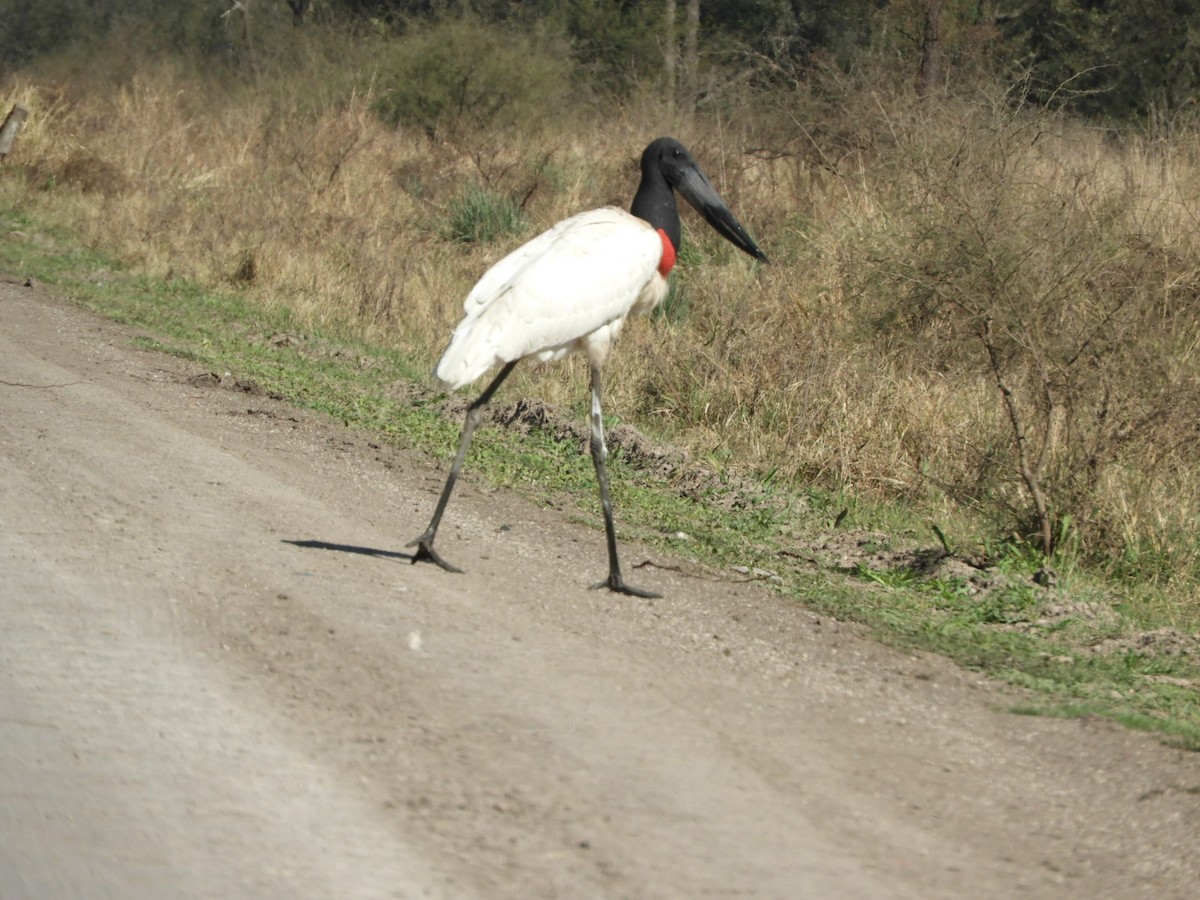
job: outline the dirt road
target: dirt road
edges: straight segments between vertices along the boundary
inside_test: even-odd
[[[511,497],[466,486],[451,505],[439,548],[468,574],[410,565],[402,546],[423,528],[444,474],[422,459],[371,446],[365,438],[279,403],[207,385],[192,364],[135,348],[130,333],[30,287],[3,283],[0,292],[0,898],[306,897],[673,898],[1195,897],[1200,878],[1200,759],[1102,722],[1045,720],[1005,714],[1012,697],[937,659],[893,653],[751,585],[717,582],[650,566],[630,573],[668,599],[646,602],[586,589],[605,572],[602,536]],[[625,547],[627,568],[647,553]]]

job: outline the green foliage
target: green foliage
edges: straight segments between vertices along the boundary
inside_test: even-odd
[[[1026,4],[1005,20],[1005,32],[1014,60],[1026,67],[1031,75],[1028,96],[1040,104],[1060,104],[1085,115],[1127,119],[1176,110],[1192,102],[1200,82],[1200,48],[1193,37],[1200,26],[1200,3],[1190,0],[1151,0],[1135,4],[1108,0],[1055,0],[1051,2]]]
[[[662,67],[661,6],[656,3],[613,3],[606,0],[577,0],[562,6],[562,27],[569,38],[576,61],[586,72],[589,85],[598,92],[622,95],[627,94],[643,80],[656,75]]]
[[[180,5],[147,0],[0,0],[0,75],[44,55],[111,40],[178,52],[197,52],[256,78],[261,59],[292,32],[344,26],[377,36],[406,31],[380,74],[392,96],[380,102],[384,119],[439,130],[461,118],[487,125],[511,104],[526,105],[539,93],[550,116],[565,93],[583,86],[600,95],[628,97],[664,72],[664,7],[653,0],[513,3],[509,0],[449,3],[426,0],[322,0],[295,21],[285,2],[259,0],[239,8],[226,0],[198,0]],[[977,74],[1003,70],[1025,79],[1024,97],[1039,104],[1053,103],[1087,116],[1121,119],[1169,116],[1190,106],[1200,84],[1200,46],[1193,37],[1200,25],[1200,0],[1153,0],[1135,4],[1104,0],[1055,0],[1020,4],[998,16],[994,3],[948,0],[939,5],[944,77],[952,92],[966,93]],[[751,75],[759,84],[810,76],[829,68],[845,73],[883,61],[902,84],[913,84],[923,48],[926,0],[817,0],[798,4],[775,0],[734,0],[701,4],[698,92],[710,98]],[[499,126],[525,127],[533,121],[525,110]],[[677,39],[682,40],[685,3],[677,4]]]
[[[156,48],[175,51],[201,51],[210,54],[231,49],[229,22],[221,17],[232,5],[221,0],[200,0],[185,4],[164,4],[155,0],[3,0],[0,4],[0,74],[44,55],[60,53],[73,47],[102,48],[111,42],[127,51],[131,42],[145,49]],[[265,25],[273,19],[268,9],[260,17]]]
[[[912,570],[907,568],[889,569],[882,570],[872,568],[862,563],[858,563],[854,568],[854,575],[863,580],[889,589],[902,589],[911,585],[914,581],[916,576]]]
[[[464,243],[494,243],[523,233],[528,227],[528,218],[512,198],[490,190],[478,184],[472,184],[451,202],[449,212],[449,236],[454,240]]]
[[[670,283],[667,297],[654,310],[652,315],[655,320],[676,323],[684,322],[688,317],[692,304],[690,287],[680,279],[673,279]]]
[[[434,136],[453,136],[467,129],[513,129],[534,130],[564,114],[572,103],[572,67],[565,47],[554,36],[490,26],[468,16],[414,26],[404,37],[392,41],[383,55],[376,78],[376,113],[388,125],[417,127]]]
[[[805,64],[816,54],[826,54],[842,66],[849,67],[869,42],[872,29],[872,13],[881,5],[878,0],[810,0],[804,3],[789,3],[776,0],[741,0],[741,2],[711,4],[702,8],[702,26],[707,41],[742,47],[780,63]]]
[[[6,0],[0,12],[0,67],[0,71],[16,69],[36,56],[55,50],[77,37],[84,27],[87,5],[83,0]]]
[[[1012,624],[1029,621],[1039,605],[1036,587],[1029,583],[1012,585],[992,591],[982,602],[975,605],[973,620],[980,624]]]

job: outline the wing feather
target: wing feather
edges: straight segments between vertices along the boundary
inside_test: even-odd
[[[647,223],[617,208],[604,208],[580,214],[564,221],[513,251],[489,269],[469,294],[464,304],[465,314],[436,370],[437,379],[451,389],[470,383],[494,366],[531,356],[550,360],[584,345],[589,336],[619,323],[634,309],[655,277],[662,252],[662,240]]]

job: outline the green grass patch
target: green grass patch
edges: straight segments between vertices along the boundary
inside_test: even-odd
[[[1187,749],[1200,750],[1200,666],[1188,655],[1152,655],[1135,652],[1092,653],[1056,639],[1054,632],[1009,630],[995,627],[1025,620],[1033,602],[1023,589],[1002,591],[971,608],[962,594],[915,584],[868,592],[847,579],[829,577],[794,582],[790,593],[807,606],[834,616],[866,623],[882,642],[901,649],[932,652],[948,657],[960,665],[1032,692],[1039,700],[1014,707],[1019,713],[1068,716],[1103,716],[1131,727],[1161,733]]]
[[[521,234],[529,228],[528,218],[515,200],[509,196],[476,184],[471,184],[450,202],[449,209],[449,238],[462,243],[495,243]]]

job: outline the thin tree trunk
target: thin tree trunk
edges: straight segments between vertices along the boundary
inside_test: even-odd
[[[293,15],[293,25],[300,26],[304,24],[305,16],[307,10],[312,0],[287,0],[287,3],[291,10]]]
[[[666,0],[665,7],[665,35],[664,68],[666,79],[665,93],[667,102],[668,114],[674,117],[677,87],[677,71],[676,0]]]
[[[936,96],[940,88],[941,80],[941,22],[944,0],[925,0],[920,65],[918,80],[918,91],[921,97],[926,98]]]
[[[1003,364],[994,338],[991,318],[986,318],[980,336],[983,341],[997,386],[1004,404],[1011,428],[1017,456],[1018,471],[1029,493],[1033,503],[1043,556],[1048,562],[1054,551],[1053,520],[1048,501],[1042,488],[1041,477],[1044,468],[1047,444],[1043,444],[1043,448],[1036,461],[1032,458],[1033,454],[1014,393],[1005,380]]]
[[[683,106],[685,113],[690,114],[694,112],[699,90],[698,39],[700,13],[699,0],[688,0],[685,23],[684,52],[684,65],[685,73]]]

